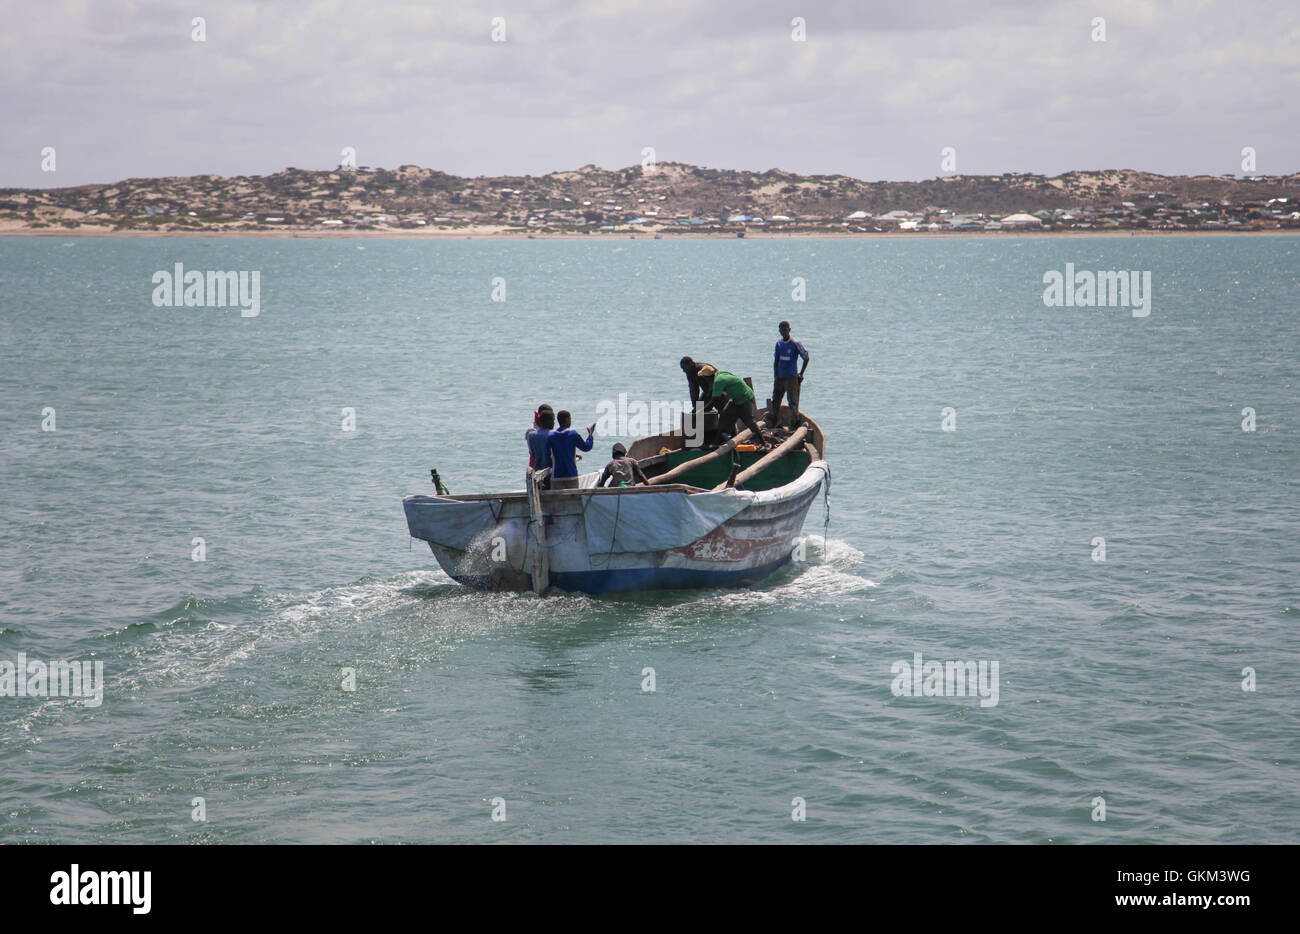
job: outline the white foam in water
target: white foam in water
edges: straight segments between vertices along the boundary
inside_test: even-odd
[[[290,595],[271,598],[267,607],[236,623],[208,621],[200,628],[164,629],[138,647],[129,672],[122,675],[120,686],[130,691],[162,682],[199,686],[225,677],[227,668],[253,657],[262,647],[277,646],[357,622],[360,617],[386,611],[409,597],[401,592],[428,579],[424,572],[409,572],[384,580],[326,588],[303,595]]]
[[[124,673],[121,685],[135,691],[160,682],[203,685],[228,676],[228,668],[249,660],[263,648],[284,647],[324,632],[364,627],[368,620],[391,613],[409,625],[413,643],[427,636],[443,645],[449,635],[455,640],[524,625],[575,622],[589,613],[602,613],[619,594],[596,598],[581,594],[551,594],[542,599],[526,593],[484,593],[456,585],[437,568],[403,573],[387,579],[324,588],[306,594],[271,597],[265,608],[236,623],[210,621],[201,628],[164,629],[141,646],[129,673]],[[641,607],[638,624],[650,627],[675,619],[701,602],[719,601],[739,609],[755,605],[775,606],[871,590],[879,585],[859,573],[864,555],[845,541],[806,536],[806,557],[753,588],[671,592],[683,600],[668,607]],[[421,595],[418,588],[451,585],[445,594]],[[411,642],[399,635],[398,642],[412,648]]]
[[[795,567],[801,569],[797,577],[786,586],[803,588],[819,594],[857,592],[878,587],[877,583],[857,573],[864,559],[864,554],[845,541],[833,539],[827,540],[819,536],[807,536],[805,540],[806,562],[796,563]]]
[[[276,619],[291,624],[288,631],[297,636],[310,635],[337,624],[337,616],[342,615],[349,621],[354,621],[361,617],[383,613],[403,603],[417,599],[407,592],[417,585],[443,582],[441,572],[412,571],[382,580],[372,580],[361,583],[327,588],[298,597],[287,598],[291,602],[278,611]]]
[[[805,561],[795,561],[790,568],[753,588],[723,591],[715,597],[726,604],[741,606],[751,603],[777,604],[792,601],[803,602],[812,597],[824,597],[861,592],[878,587],[877,583],[856,572],[864,559],[864,554],[846,542],[834,539],[826,540],[819,536],[806,536],[805,541]]]

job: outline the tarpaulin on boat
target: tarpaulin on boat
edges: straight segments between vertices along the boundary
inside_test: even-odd
[[[405,497],[403,502],[411,536],[459,550],[467,550],[474,538],[496,527],[497,519],[490,501],[461,502],[419,495]]]
[[[588,549],[592,555],[616,553],[661,551],[685,546],[703,536],[744,509],[752,501],[753,493],[727,491],[690,495],[679,492],[664,492],[588,497],[585,509],[585,523]]]

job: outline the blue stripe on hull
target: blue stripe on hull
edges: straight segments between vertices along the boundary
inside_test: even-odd
[[[638,590],[707,588],[741,586],[761,580],[791,561],[791,554],[787,551],[781,559],[758,567],[736,570],[710,570],[672,567],[617,569],[601,571],[557,572],[552,575],[552,586],[562,590],[596,595],[621,591]],[[476,589],[492,589],[489,575],[452,575],[458,582]],[[531,576],[527,577],[531,588]]]

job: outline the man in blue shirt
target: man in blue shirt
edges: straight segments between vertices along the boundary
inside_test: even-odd
[[[549,436],[555,424],[555,415],[551,406],[543,403],[535,413],[534,426],[526,431],[525,438],[529,451],[529,471],[540,471],[552,465],[549,443]],[[548,476],[541,484],[542,489],[550,489],[550,480]]]
[[[574,450],[589,452],[593,447],[594,424],[588,427],[585,442],[579,433],[570,427],[571,415],[567,410],[562,410],[555,416],[560,427],[549,433],[548,441],[553,470],[552,474],[553,480],[552,489],[576,488],[578,484],[578,474]]]
[[[536,470],[540,470],[550,466],[551,460],[549,451],[548,438],[550,431],[554,428],[555,418],[552,407],[548,404],[542,404],[535,413],[534,426],[526,431],[525,438],[530,455],[529,467]]]
[[[798,408],[802,381],[810,359],[808,351],[799,342],[792,339],[790,325],[786,320],[779,323],[781,340],[775,343],[774,360],[774,388],[768,421],[776,427],[780,424],[779,413],[783,395],[787,398],[790,412],[790,427],[797,427],[800,422]],[[802,369],[798,364],[798,358],[802,358]]]

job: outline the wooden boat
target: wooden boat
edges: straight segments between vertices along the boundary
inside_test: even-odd
[[[687,447],[681,430],[639,438],[628,448],[650,480],[650,485],[598,489],[599,470],[582,476],[575,490],[541,490],[531,471],[522,491],[465,495],[410,495],[402,500],[411,536],[427,542],[443,570],[458,582],[478,589],[543,592],[550,588],[596,594],[630,590],[733,586],[755,583],[790,562],[807,513],[819,492],[829,493],[830,472],[825,460],[825,439],[819,425],[804,415],[801,428],[776,434],[771,452],[744,451],[748,430],[714,450]]]

